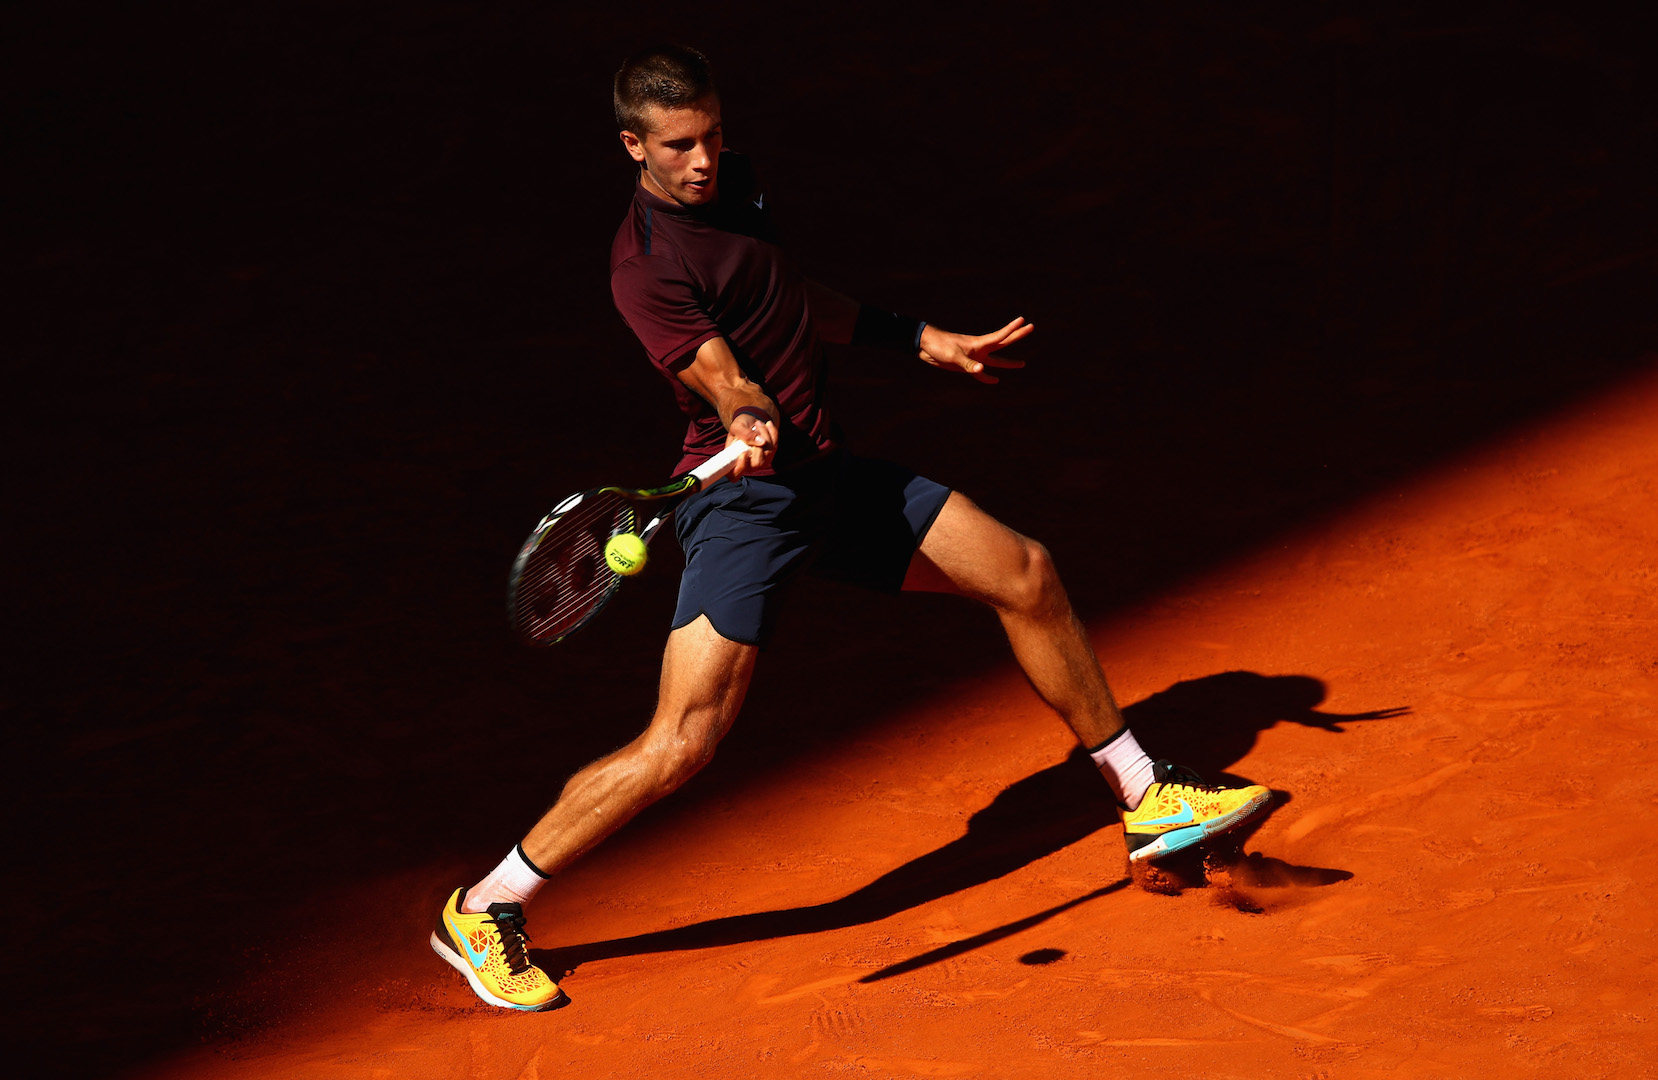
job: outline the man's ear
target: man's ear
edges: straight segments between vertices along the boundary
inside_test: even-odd
[[[637,162],[643,164],[645,160],[645,155],[641,138],[631,131],[623,130],[620,134],[621,141],[630,156]]]

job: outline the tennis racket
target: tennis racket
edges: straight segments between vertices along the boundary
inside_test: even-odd
[[[613,597],[623,578],[605,562],[605,545],[615,535],[636,532],[647,545],[681,499],[726,476],[750,446],[739,441],[734,442],[695,470],[661,487],[642,490],[608,487],[568,496],[550,511],[530,535],[514,562],[509,585],[508,611],[515,630],[526,644],[549,645],[561,641],[585,625]],[[642,504],[655,504],[656,513],[642,529],[635,529]]]

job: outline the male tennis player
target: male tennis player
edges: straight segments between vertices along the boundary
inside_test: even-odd
[[[1210,788],[1188,771],[1149,758],[1126,727],[1045,548],[996,521],[963,495],[891,463],[862,459],[847,451],[824,401],[825,342],[883,346],[943,369],[995,383],[994,369],[1022,366],[998,353],[1035,329],[1019,317],[989,335],[966,335],[858,304],[801,277],[775,240],[766,199],[745,159],[722,149],[721,105],[706,58],[676,45],[629,57],[614,80],[614,103],[623,147],[640,167],[632,203],[611,249],[612,285],[616,306],[672,389],[689,420],[679,469],[686,472],[736,439],[751,445],[730,482],[716,484],[681,504],[674,521],[686,562],[663,663],[659,702],[647,729],[630,744],[574,774],[552,807],[490,875],[447,901],[430,942],[487,1003],[526,1011],[555,1007],[566,1000],[556,983],[527,959],[522,907],[551,876],[706,765],[739,710],[788,579],[809,572],[882,591],[917,590],[962,594],[990,605],[999,616],[1017,660],[1041,697],[1064,719],[1098,766],[1122,807],[1130,860],[1154,859],[1235,826],[1269,802],[1266,787]]]

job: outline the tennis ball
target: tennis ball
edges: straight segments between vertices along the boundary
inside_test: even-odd
[[[607,565],[618,574],[628,576],[638,573],[644,568],[647,560],[646,546],[638,535],[631,533],[622,533],[612,537],[606,544],[604,552]]]

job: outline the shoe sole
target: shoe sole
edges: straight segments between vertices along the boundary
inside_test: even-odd
[[[487,1004],[499,1007],[528,1012],[546,1011],[561,1007],[569,1002],[561,988],[550,1001],[539,1004],[519,1004],[495,996],[483,985],[473,969],[434,931],[429,937],[429,942],[435,953],[452,967],[464,976],[476,995]]]
[[[1229,813],[1199,824],[1161,834],[1155,841],[1129,852],[1130,863],[1161,858],[1197,844],[1230,830],[1267,805],[1272,796],[1268,790]]]

